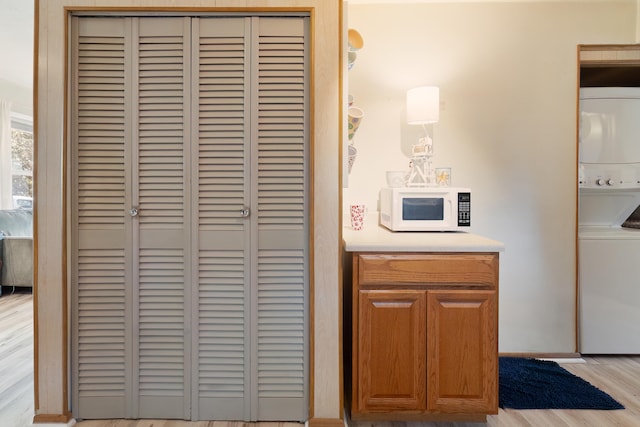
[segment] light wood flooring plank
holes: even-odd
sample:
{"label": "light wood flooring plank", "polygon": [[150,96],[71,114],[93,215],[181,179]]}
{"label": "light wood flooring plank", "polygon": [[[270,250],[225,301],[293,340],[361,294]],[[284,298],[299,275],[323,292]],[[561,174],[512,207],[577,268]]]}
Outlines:
{"label": "light wood flooring plank", "polygon": [[261,422],[255,423],[223,421],[205,421],[193,422],[178,420],[86,420],[75,424],[79,427],[301,427],[305,424],[286,422]]}
{"label": "light wood flooring plank", "polygon": [[0,298],[0,359],[3,363],[0,363],[0,426],[23,427],[31,425],[34,413],[33,352],[33,299],[31,293],[20,292],[9,295],[4,287],[5,292]]}
{"label": "light wood flooring plank", "polygon": [[[546,427],[606,427],[610,426],[629,427],[640,427],[640,356],[584,357],[586,363],[559,363],[565,368],[606,392],[625,406],[626,410],[604,411],[582,410],[499,410],[499,414],[488,417],[487,423],[456,423],[382,422],[376,423],[360,421],[350,423],[355,427]],[[26,427],[30,425],[33,417],[33,348],[32,294],[18,293],[0,297],[0,368],[0,427]],[[89,420],[76,423],[78,427],[302,427],[297,423],[254,423],[211,421],[192,422],[177,420]]]}
{"label": "light wood flooring plank", "polygon": [[430,423],[366,422],[362,421],[349,423],[355,427],[475,427],[479,426],[498,427],[605,427],[613,426],[622,427],[640,427],[640,356],[599,356],[597,357],[584,357],[586,363],[559,363],[562,367],[579,376],[610,395],[624,406],[624,410],[603,411],[593,410],[528,410],[500,409],[497,415],[487,416],[487,424],[477,423]]}

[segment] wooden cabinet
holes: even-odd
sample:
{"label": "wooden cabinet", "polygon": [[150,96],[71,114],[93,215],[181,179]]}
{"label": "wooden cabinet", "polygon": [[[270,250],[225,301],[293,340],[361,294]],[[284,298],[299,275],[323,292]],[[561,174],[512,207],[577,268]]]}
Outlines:
{"label": "wooden cabinet", "polygon": [[497,413],[497,408],[497,305],[497,296],[494,290],[481,291],[475,290],[440,291],[427,291],[427,379],[427,410],[448,413]]}
{"label": "wooden cabinet", "polygon": [[357,252],[352,255],[352,350],[351,419],[482,420],[488,414],[497,413],[498,395],[497,301],[498,277],[498,253],[387,253]]}
{"label": "wooden cabinet", "polygon": [[360,321],[358,341],[358,358],[360,392],[358,396],[358,407],[370,410],[390,410],[397,409],[421,411],[426,408],[426,296],[424,291],[397,291],[393,292],[372,290],[359,292],[359,317]]}

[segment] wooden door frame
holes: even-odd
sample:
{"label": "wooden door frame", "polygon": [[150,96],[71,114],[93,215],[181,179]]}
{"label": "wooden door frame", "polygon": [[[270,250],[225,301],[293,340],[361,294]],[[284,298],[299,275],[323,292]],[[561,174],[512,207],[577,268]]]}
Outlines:
{"label": "wooden door frame", "polygon": [[[71,419],[69,403],[69,338],[68,213],[69,208],[67,150],[69,117],[68,112],[68,16],[75,11],[98,12],[102,11],[244,12],[309,12],[311,22],[310,117],[310,185],[309,348],[309,423],[318,426],[343,426],[341,266],[340,262],[341,234],[341,156],[343,107],[341,103],[343,74],[343,2],[322,0],[255,0],[251,6],[237,7],[229,0],[215,0],[212,7],[202,8],[198,2],[185,0],[146,0],[130,1],[127,6],[98,6],[91,0],[35,0],[34,67],[34,182],[34,388],[35,410],[34,423],[69,423]],[[315,197],[323,203],[314,204]],[[323,304],[315,305],[316,298]],[[317,120],[323,126],[314,126]],[[314,269],[315,263],[323,268]]]}
{"label": "wooden door frame", "polygon": [[[582,68],[599,67],[637,67],[640,72],[640,44],[579,44],[577,48],[576,113],[575,168],[575,184],[579,183],[579,142],[580,120],[580,100],[581,74]],[[579,271],[580,267],[579,236],[579,187],[575,193],[575,210],[576,214],[575,227],[575,252],[576,256],[575,265],[575,311],[574,315],[575,329],[574,346],[576,355],[580,355],[580,278]]]}

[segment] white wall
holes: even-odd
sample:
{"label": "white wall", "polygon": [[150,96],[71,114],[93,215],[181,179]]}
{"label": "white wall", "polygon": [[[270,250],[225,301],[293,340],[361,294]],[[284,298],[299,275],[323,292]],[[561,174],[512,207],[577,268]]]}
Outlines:
{"label": "white wall", "polygon": [[363,200],[371,207],[377,206],[377,192],[384,183],[384,171],[406,168],[411,147],[421,128],[405,125],[405,90],[418,85],[438,85],[441,90],[441,121],[433,126],[436,166],[452,166],[452,185],[472,187],[472,232],[505,242],[506,250],[500,257],[500,352],[574,353],[575,349],[576,254],[575,250],[577,57],[577,44],[635,43],[637,0],[613,1],[588,1],[558,2],[432,2],[421,4],[351,4],[348,11],[349,26],[360,32],[366,41],[349,76],[349,92],[366,115],[353,141],[359,151],[344,194],[345,204],[355,199]]}
{"label": "white wall", "polygon": [[0,4],[0,51],[2,56],[0,68],[0,98],[12,102],[12,112],[28,116],[33,116],[33,52],[34,30],[34,1],[14,0],[2,0]]}
{"label": "white wall", "polygon": [[31,87],[24,87],[0,78],[0,99],[9,100],[12,104],[11,111],[22,115],[33,116],[33,91]]}

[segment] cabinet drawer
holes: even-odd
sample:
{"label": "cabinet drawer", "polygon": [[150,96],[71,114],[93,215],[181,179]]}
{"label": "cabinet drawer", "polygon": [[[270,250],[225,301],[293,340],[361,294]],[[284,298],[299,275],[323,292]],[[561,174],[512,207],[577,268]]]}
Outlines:
{"label": "cabinet drawer", "polygon": [[396,254],[387,252],[385,253],[360,253],[354,254],[354,263],[358,286],[395,285],[458,285],[474,288],[496,288],[498,281],[498,253],[400,253]]}

